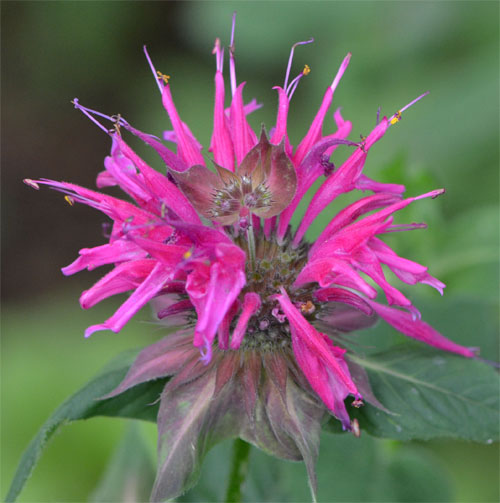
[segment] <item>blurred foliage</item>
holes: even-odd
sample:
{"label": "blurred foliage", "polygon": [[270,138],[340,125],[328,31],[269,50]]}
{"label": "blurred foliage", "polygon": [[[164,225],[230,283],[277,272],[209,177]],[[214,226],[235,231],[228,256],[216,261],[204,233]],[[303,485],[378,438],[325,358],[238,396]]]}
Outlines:
{"label": "blurred foliage", "polygon": [[[100,276],[99,271],[64,280],[57,269],[71,261],[79,248],[103,243],[100,233],[101,216],[86,208],[70,208],[50,191],[32,192],[21,183],[22,177],[50,177],[92,186],[110,145],[100,131],[74,111],[68,101],[77,95],[84,104],[112,114],[120,112],[137,127],[157,135],[169,127],[152,78],[142,56],[141,45],[146,43],[159,69],[172,75],[172,91],[181,115],[203,144],[208,145],[211,128],[213,62],[210,52],[216,35],[228,42],[231,12],[238,10],[236,45],[238,79],[246,82],[245,99],[255,97],[266,106],[251,117],[252,126],[273,124],[277,98],[271,87],[282,83],[291,44],[315,36],[315,44],[297,49],[293,73],[307,63],[313,68],[295,93],[290,113],[290,134],[293,144],[305,132],[343,56],[351,50],[354,58],[335,95],[334,107],[341,106],[344,117],[353,121],[353,140],[373,127],[377,106],[389,115],[426,89],[432,94],[404,114],[403,120],[370,153],[365,172],[381,181],[406,184],[410,196],[444,185],[448,194],[434,201],[420,201],[403,212],[397,222],[427,221],[429,230],[387,236],[397,252],[430,266],[430,272],[449,284],[444,298],[424,285],[409,290],[427,321],[459,343],[481,347],[484,358],[498,359],[498,219],[499,111],[498,2],[446,2],[2,2],[2,254],[3,275],[2,366],[2,497],[23,449],[49,414],[107,361],[122,350],[153,343],[159,332],[146,322],[135,321],[119,335],[99,334],[86,342],[81,335],[85,327],[108,317],[119,301],[111,300],[85,314],[79,310],[77,295]],[[498,487],[498,447],[447,441],[401,444],[364,437],[360,441],[349,436],[325,436],[319,462],[320,501],[424,501],[495,502],[500,499]],[[19,501],[84,501],[102,478],[106,463],[124,429],[124,419],[95,419],[68,427],[51,444]],[[247,499],[303,500],[309,498],[302,465],[275,461],[253,450]],[[223,490],[228,472],[229,446],[222,444],[209,453],[199,491],[185,497],[185,501],[216,500]],[[405,339],[381,324],[359,338],[365,345],[376,336],[389,346]],[[309,232],[312,239],[347,198],[339,198]],[[160,169],[161,163],[140,144],[137,149]],[[155,430],[144,424],[153,456]]]}

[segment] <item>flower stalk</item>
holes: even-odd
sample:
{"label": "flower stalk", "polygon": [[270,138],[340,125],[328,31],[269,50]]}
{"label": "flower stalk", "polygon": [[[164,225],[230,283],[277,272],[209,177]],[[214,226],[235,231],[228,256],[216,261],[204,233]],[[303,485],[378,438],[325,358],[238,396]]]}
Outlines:
{"label": "flower stalk", "polygon": [[249,467],[249,457],[251,448],[250,444],[238,438],[234,440],[233,447],[231,468],[225,499],[225,503],[241,503],[243,500],[242,488],[247,476]]}

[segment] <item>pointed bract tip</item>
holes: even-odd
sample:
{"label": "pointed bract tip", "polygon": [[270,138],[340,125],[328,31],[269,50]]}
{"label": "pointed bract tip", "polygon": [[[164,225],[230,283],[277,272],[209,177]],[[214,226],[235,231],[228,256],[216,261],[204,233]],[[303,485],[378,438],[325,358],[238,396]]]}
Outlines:
{"label": "pointed bract tip", "polygon": [[336,75],[331,85],[330,84],[330,89],[334,92],[336,88],[342,77],[349,64],[352,54],[350,51],[345,57],[342,62]]}
{"label": "pointed bract tip", "polygon": [[26,179],[23,180],[24,183],[32,188],[39,191],[40,187],[34,180],[26,178]]}

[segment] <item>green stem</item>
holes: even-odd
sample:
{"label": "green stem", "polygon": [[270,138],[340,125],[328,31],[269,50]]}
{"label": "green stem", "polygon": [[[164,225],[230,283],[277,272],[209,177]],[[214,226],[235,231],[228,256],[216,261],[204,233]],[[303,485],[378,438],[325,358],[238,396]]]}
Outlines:
{"label": "green stem", "polygon": [[242,503],[242,486],[247,476],[249,463],[249,455],[251,446],[252,445],[238,438],[234,440],[231,469],[225,500],[226,503]]}
{"label": "green stem", "polygon": [[255,264],[256,250],[254,233],[252,221],[252,216],[250,213],[249,218],[249,225],[247,231],[247,236],[249,256],[250,265],[252,272],[255,268]]}

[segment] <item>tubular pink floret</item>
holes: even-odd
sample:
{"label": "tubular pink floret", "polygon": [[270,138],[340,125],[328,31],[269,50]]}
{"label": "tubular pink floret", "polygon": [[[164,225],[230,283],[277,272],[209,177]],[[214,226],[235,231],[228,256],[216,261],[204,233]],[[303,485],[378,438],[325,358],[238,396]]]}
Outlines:
{"label": "tubular pink floret", "polygon": [[352,55],[353,54],[349,52],[344,59],[330,87],[334,92],[336,88],[349,64]]}
{"label": "tubular pink floret", "polygon": [[242,82],[237,88],[232,100],[230,112],[231,128],[233,147],[238,167],[245,156],[257,142],[255,134],[251,129],[247,121],[244,109],[242,93],[245,82]]}
{"label": "tubular pink floret", "polygon": [[225,95],[223,74],[217,70],[215,77],[215,94],[214,117],[214,123],[210,149],[214,155],[214,161],[221,166],[230,171],[235,171],[233,145],[230,132],[227,123],[227,119],[224,112],[224,101]]}
{"label": "tubular pink floret", "polygon": [[353,203],[342,210],[334,217],[315,241],[309,253],[309,257],[314,257],[316,251],[323,243],[340,230],[353,222],[362,215],[369,212],[394,203],[401,199],[393,194],[374,194]]}
{"label": "tubular pink floret", "polygon": [[170,86],[167,82],[163,87],[162,96],[162,102],[168,114],[177,137],[178,145],[178,154],[187,165],[190,166],[197,164],[205,165],[205,162],[196,141],[194,141],[186,131],[177,111],[171,95]]}
{"label": "tubular pink floret", "polygon": [[293,58],[295,48],[300,45],[305,45],[314,42],[314,38],[312,38],[306,41],[301,41],[296,43],[292,46],[288,62],[283,88],[284,89],[286,90],[288,86],[288,81],[291,69]]}
{"label": "tubular pink floret", "polygon": [[274,87],[278,92],[278,96],[279,100],[278,105],[278,110],[275,129],[270,141],[273,144],[279,144],[284,137],[287,141],[287,121],[289,106],[289,100],[284,89],[278,87]]}
{"label": "tubular pink floret", "polygon": [[245,293],[242,309],[242,312],[239,318],[236,326],[233,332],[230,345],[230,349],[239,349],[245,335],[249,319],[257,312],[261,305],[261,299],[259,295],[253,292]]}
{"label": "tubular pink floret", "polygon": [[327,179],[316,193],[300,224],[294,237],[293,244],[297,246],[314,219],[339,195],[352,190],[355,182],[359,177],[361,173],[366,159],[367,153],[371,146],[382,137],[387,129],[388,125],[387,119],[385,117],[374,129],[365,140],[362,148],[358,148],[340,167],[334,174]]}
{"label": "tubular pink floret", "polygon": [[378,315],[395,328],[402,333],[410,337],[442,350],[459,354],[465,357],[471,358],[475,357],[475,353],[469,348],[457,344],[443,336],[432,327],[423,321],[414,319],[411,314],[397,309],[388,307],[370,300],[365,301],[376,311]]}
{"label": "tubular pink floret", "polygon": [[350,376],[341,367],[323,336],[306,320],[297,308],[293,305],[284,288],[280,287],[281,294],[276,295],[276,299],[280,304],[282,310],[289,321],[292,332],[296,334],[301,341],[308,346],[313,353],[328,367],[348,390],[352,394],[357,395],[358,391]]}
{"label": "tubular pink floret", "polygon": [[85,337],[89,337],[92,333],[102,330],[110,330],[114,332],[119,332],[130,319],[133,316],[159,292],[165,282],[167,282],[171,275],[171,271],[165,269],[164,265],[158,262],[148,276],[133,293],[120,307],[114,314],[114,315],[102,324],[91,326],[85,331]]}
{"label": "tubular pink floret", "polygon": [[159,90],[161,95],[163,92],[162,86],[160,83],[157,72],[155,68],[147,50],[146,45],[144,45],[143,48],[144,53],[146,58],[154,77]]}
{"label": "tubular pink floret", "polygon": [[293,159],[294,163],[299,165],[313,144],[319,140],[321,136],[321,131],[324,119],[332,101],[334,92],[350,61],[351,53],[349,53],[344,59],[331,85],[327,88],[321,105],[306,135],[298,146]]}

